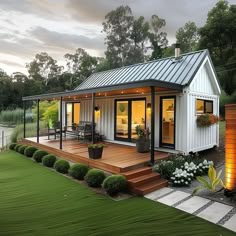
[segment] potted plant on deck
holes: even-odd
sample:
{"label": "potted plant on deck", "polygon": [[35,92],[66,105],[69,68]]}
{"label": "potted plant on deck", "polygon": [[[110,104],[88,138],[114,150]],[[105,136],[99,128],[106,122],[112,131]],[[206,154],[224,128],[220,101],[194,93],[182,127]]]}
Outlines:
{"label": "potted plant on deck", "polygon": [[89,144],[88,147],[89,158],[94,159],[100,159],[102,157],[103,147],[104,149],[104,144]]}
{"label": "potted plant on deck", "polygon": [[150,148],[150,143],[149,134],[150,136],[149,128],[145,129],[141,126],[139,125],[135,127],[136,131],[138,137],[136,141],[136,148],[137,152],[143,153],[148,152],[149,152]]}

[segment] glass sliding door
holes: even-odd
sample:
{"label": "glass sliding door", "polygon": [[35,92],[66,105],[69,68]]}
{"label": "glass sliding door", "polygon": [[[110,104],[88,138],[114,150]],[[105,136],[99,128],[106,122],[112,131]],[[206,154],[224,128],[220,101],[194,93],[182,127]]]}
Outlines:
{"label": "glass sliding door", "polygon": [[161,97],[161,107],[160,105],[161,113],[160,111],[161,117],[160,127],[161,135],[160,142],[160,146],[165,147],[175,147],[175,97]]}
{"label": "glass sliding door", "polygon": [[136,131],[135,127],[139,125],[145,128],[146,112],[146,100],[144,99],[128,99],[126,100],[116,100],[115,103],[115,139],[117,140],[132,141],[136,139],[137,137]]}
{"label": "glass sliding door", "polygon": [[71,127],[73,123],[74,123],[78,124],[80,120],[80,103],[76,102],[69,102],[67,103],[66,104],[66,125],[67,127]]}

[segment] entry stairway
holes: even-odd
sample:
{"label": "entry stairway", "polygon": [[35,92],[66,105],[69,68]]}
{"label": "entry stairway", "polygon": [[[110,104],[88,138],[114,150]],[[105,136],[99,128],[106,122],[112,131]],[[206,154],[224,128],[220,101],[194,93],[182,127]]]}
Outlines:
{"label": "entry stairway", "polygon": [[168,186],[168,181],[161,178],[160,174],[153,172],[152,171],[151,167],[144,167],[122,173],[121,174],[126,177],[129,187],[131,191],[132,192],[140,196],[144,196],[144,195],[154,191]]}

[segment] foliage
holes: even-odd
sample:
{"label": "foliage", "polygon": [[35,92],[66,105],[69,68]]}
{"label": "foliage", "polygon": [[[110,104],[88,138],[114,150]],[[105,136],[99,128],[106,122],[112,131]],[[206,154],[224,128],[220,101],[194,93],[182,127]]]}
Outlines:
{"label": "foliage", "polygon": [[200,114],[202,115],[198,115],[197,118],[196,123],[197,121],[197,126],[201,127],[205,127],[210,126],[216,123],[219,123],[217,122],[221,119],[217,116],[212,114]]}
{"label": "foliage", "polygon": [[127,186],[127,181],[125,177],[121,175],[110,175],[112,176],[108,176],[104,181],[102,185],[105,190],[108,194],[112,196],[116,195],[120,192],[125,192],[127,190],[128,184]]}
{"label": "foliage", "polygon": [[42,164],[45,166],[49,167],[53,167],[57,159],[55,155],[49,154],[47,155],[45,155],[42,159]]}
{"label": "foliage", "polygon": [[220,81],[221,85],[227,94],[231,95],[235,92],[236,86],[236,72],[235,68],[236,62],[236,36],[236,9],[234,5],[229,5],[228,1],[222,0],[217,2],[214,8],[208,12],[208,17],[205,25],[199,29],[200,36],[199,45],[199,49],[208,48],[209,51],[219,76]]}
{"label": "foliage", "polygon": [[89,143],[88,148],[92,148],[96,149],[97,148],[101,148],[105,147],[105,145],[101,143],[99,144],[90,144]]}
{"label": "foliage", "polygon": [[214,167],[212,165],[209,167],[208,174],[208,179],[204,178],[205,177],[198,176],[197,179],[198,181],[201,185],[196,188],[193,190],[193,194],[194,194],[198,191],[204,189],[206,189],[212,192],[215,192],[217,187],[220,186],[224,188],[225,188],[224,184],[221,178],[221,176],[222,170],[221,170],[217,173]]}
{"label": "foliage", "polygon": [[43,150],[37,150],[33,155],[33,159],[37,162],[39,163],[42,162],[42,158],[47,155],[48,155],[48,152],[47,152]]}
{"label": "foliage", "polygon": [[69,169],[69,174],[74,178],[79,180],[83,180],[89,169],[89,167],[87,165],[79,163],[75,164]]}
{"label": "foliage", "polygon": [[19,147],[18,151],[19,153],[24,155],[24,153],[25,149],[29,146],[25,145],[21,145],[23,146]]}
{"label": "foliage", "polygon": [[[20,124],[15,127],[11,135],[11,140],[12,142],[16,142],[21,139],[23,138],[24,127],[23,124]],[[36,136],[36,133],[37,127],[36,123],[27,123],[26,126],[26,137],[32,137]],[[40,123],[40,134],[44,132],[44,128],[45,126],[41,121]]]}
{"label": "foliage", "polygon": [[17,144],[18,143],[11,143],[9,146],[10,151],[11,150],[15,150],[15,148]]}
{"label": "foliage", "polygon": [[[5,110],[0,113],[0,123],[12,125],[10,124],[19,124],[23,123],[24,112],[23,109],[17,108],[19,109],[11,110]],[[29,117],[26,117],[26,122],[31,120],[31,117],[27,116]]]}
{"label": "foliage", "polygon": [[236,92],[230,96],[231,95],[227,95],[223,90],[222,93],[220,97],[220,102],[219,106],[221,107],[219,107],[220,115],[223,117],[225,117],[225,105],[228,104],[232,103],[236,103]]}
{"label": "foliage", "polygon": [[149,129],[150,128],[144,129],[141,125],[137,125],[135,128],[137,134],[139,138],[143,138],[144,137],[148,139],[150,134]]}
{"label": "foliage", "polygon": [[203,175],[207,173],[209,166],[213,164],[213,162],[205,160],[196,156],[192,155],[184,156],[180,154],[170,158],[169,160],[163,160],[159,163],[157,164],[153,167],[153,171],[159,173],[164,178],[170,181],[173,185],[177,186],[181,186],[188,185],[191,183],[192,179],[199,175]]}
{"label": "foliage", "polygon": [[106,177],[103,171],[102,171],[98,169],[92,169],[88,171],[85,177],[85,181],[87,182],[88,186],[93,187],[101,187],[101,186],[103,182]]}
{"label": "foliage", "polygon": [[176,32],[176,39],[178,43],[180,43],[181,52],[186,53],[191,52],[196,50],[199,37],[198,29],[195,24],[195,23],[190,21],[188,22]]}
{"label": "foliage", "polygon": [[19,152],[19,149],[22,145],[21,144],[17,144],[14,149],[16,152]]}
{"label": "foliage", "polygon": [[24,155],[28,157],[32,157],[34,154],[38,149],[36,147],[31,146],[27,147],[24,151]]}
{"label": "foliage", "polygon": [[54,167],[56,170],[56,171],[64,174],[68,173],[68,171],[70,167],[70,165],[68,161],[61,159],[62,160],[57,160],[54,165]]}

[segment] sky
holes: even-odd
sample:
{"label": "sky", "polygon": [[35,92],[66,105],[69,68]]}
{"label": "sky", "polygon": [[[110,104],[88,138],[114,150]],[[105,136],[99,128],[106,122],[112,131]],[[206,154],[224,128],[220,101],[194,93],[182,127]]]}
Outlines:
{"label": "sky", "polygon": [[[74,53],[77,48],[84,48],[91,56],[104,56],[105,47],[104,42],[105,35],[102,32],[102,23],[105,19],[105,15],[110,11],[121,5],[127,5],[131,7],[134,16],[144,16],[147,20],[154,14],[166,20],[166,25],[163,31],[167,32],[167,36],[170,44],[175,42],[175,32],[188,21],[194,21],[198,27],[203,26],[206,20],[208,11],[213,8],[218,0],[39,0],[0,0],[0,68],[10,74],[17,71],[28,74],[25,65],[31,61],[37,53],[46,52],[60,63],[62,66],[64,62],[63,58],[66,53]],[[229,4],[236,4],[236,0],[229,0]]]}

